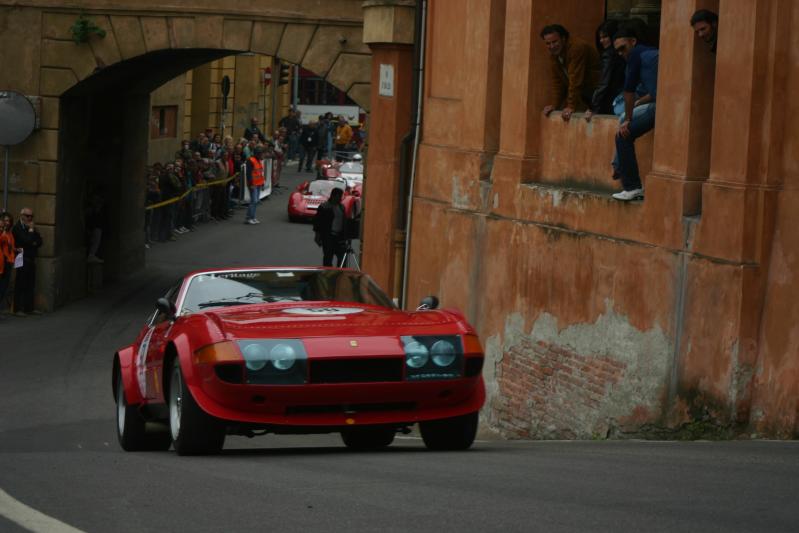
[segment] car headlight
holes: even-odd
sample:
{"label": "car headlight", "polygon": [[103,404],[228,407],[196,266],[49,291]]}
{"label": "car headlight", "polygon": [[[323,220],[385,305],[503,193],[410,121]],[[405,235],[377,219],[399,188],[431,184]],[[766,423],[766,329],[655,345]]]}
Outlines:
{"label": "car headlight", "polygon": [[427,363],[429,359],[429,352],[426,346],[419,342],[414,340],[412,340],[405,345],[406,363],[409,367],[416,369],[424,367]]}
{"label": "car headlight", "polygon": [[290,345],[281,343],[276,345],[270,350],[269,355],[272,363],[275,368],[279,370],[288,370],[295,364],[297,353]]}
{"label": "car headlight", "polygon": [[269,360],[269,355],[266,349],[262,344],[256,343],[246,344],[242,349],[242,354],[244,358],[247,369],[258,372],[263,369]]}
{"label": "car headlight", "polygon": [[307,382],[307,355],[302,341],[295,339],[259,339],[257,340],[242,340],[237,342],[245,362],[245,383],[276,385],[301,384]]}
{"label": "car headlight", "polygon": [[432,355],[432,359],[435,364],[440,367],[448,367],[455,361],[457,354],[455,347],[452,342],[442,339],[433,343],[430,351]]}
{"label": "car headlight", "polygon": [[451,335],[449,336],[404,336],[400,338],[405,352],[406,380],[432,380],[455,379],[463,376],[463,344],[459,335]]}

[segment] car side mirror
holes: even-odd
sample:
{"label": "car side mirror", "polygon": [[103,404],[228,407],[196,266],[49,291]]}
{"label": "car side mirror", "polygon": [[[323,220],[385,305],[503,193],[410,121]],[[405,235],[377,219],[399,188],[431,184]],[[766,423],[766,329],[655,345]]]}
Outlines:
{"label": "car side mirror", "polygon": [[165,315],[166,315],[169,320],[174,320],[176,315],[176,308],[174,304],[167,299],[162,297],[158,299],[156,305],[159,311]]}
{"label": "car side mirror", "polygon": [[435,296],[430,295],[423,298],[420,303],[416,310],[419,311],[428,310],[432,310],[437,308],[439,304],[439,299]]}

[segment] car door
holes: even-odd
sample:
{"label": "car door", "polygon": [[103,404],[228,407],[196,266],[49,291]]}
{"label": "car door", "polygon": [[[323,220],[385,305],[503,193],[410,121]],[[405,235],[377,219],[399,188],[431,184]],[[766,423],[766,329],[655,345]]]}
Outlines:
{"label": "car door", "polygon": [[[168,343],[172,322],[164,312],[158,310],[153,317],[149,329],[142,342],[142,350],[147,343],[145,354],[143,383],[145,398],[149,400],[157,400],[161,398],[163,393],[161,385],[161,369],[165,350]],[[169,289],[164,297],[175,306],[181,284],[177,284]]]}

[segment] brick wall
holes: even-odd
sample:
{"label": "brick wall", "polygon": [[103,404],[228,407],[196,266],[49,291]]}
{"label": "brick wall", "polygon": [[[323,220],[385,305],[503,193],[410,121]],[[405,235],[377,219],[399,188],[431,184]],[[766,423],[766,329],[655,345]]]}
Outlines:
{"label": "brick wall", "polygon": [[623,378],[627,364],[605,356],[582,356],[562,347],[541,341],[535,342],[526,337],[518,344],[505,351],[497,367],[497,382],[500,394],[493,399],[493,408],[498,428],[507,436],[522,438],[585,438],[593,436],[604,437],[607,430],[607,422],[595,422],[602,417],[602,407],[608,400],[614,386]]}

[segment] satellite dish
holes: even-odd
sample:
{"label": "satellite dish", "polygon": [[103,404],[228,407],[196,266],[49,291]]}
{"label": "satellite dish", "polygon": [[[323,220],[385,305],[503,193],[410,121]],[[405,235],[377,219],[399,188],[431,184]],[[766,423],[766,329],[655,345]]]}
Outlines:
{"label": "satellite dish", "polygon": [[7,146],[11,146],[19,144],[26,140],[34,130],[36,118],[36,114],[33,106],[29,100],[23,95],[14,91],[0,91],[0,123],[4,125],[0,130],[0,145]]}

